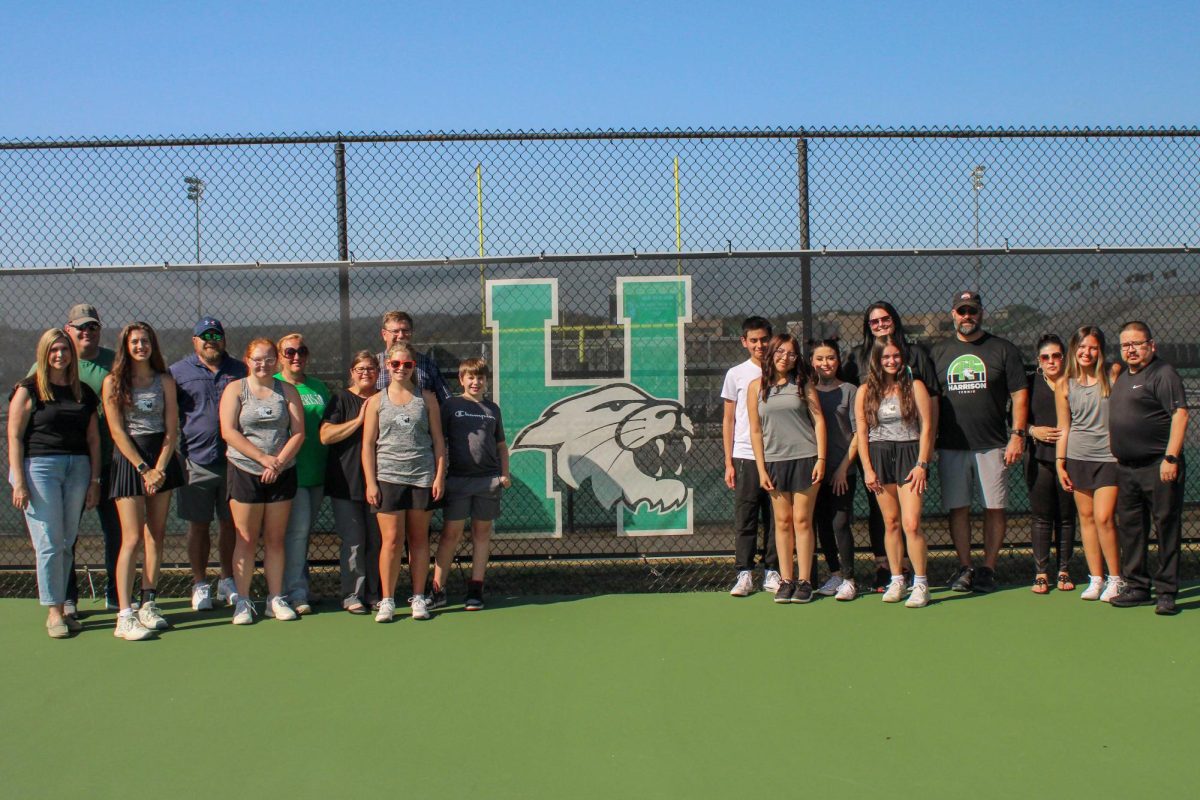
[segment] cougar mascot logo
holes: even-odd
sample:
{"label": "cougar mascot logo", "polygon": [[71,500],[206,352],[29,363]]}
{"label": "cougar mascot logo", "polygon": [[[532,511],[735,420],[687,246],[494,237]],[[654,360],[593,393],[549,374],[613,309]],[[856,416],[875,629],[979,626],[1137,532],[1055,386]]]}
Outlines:
{"label": "cougar mascot logo", "polygon": [[546,407],[539,418],[518,433],[512,450],[533,449],[549,451],[554,455],[556,473],[562,481],[577,490],[588,478],[597,500],[608,510],[621,503],[631,512],[644,502],[650,509],[663,512],[683,507],[689,498],[686,485],[675,478],[682,474],[684,458],[691,448],[694,428],[679,402],[654,397],[631,383],[616,383],[576,394]]}

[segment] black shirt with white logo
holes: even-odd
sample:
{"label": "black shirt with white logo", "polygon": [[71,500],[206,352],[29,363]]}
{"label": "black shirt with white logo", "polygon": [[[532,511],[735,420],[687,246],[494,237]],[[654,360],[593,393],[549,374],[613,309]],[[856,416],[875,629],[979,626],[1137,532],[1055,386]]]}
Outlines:
{"label": "black shirt with white logo", "polygon": [[506,440],[500,408],[494,403],[488,400],[477,402],[460,395],[445,401],[441,406],[441,414],[443,433],[447,443],[448,467],[447,475],[457,477],[492,477],[501,475],[498,444]]}
{"label": "black shirt with white logo", "polygon": [[1169,439],[1171,419],[1176,410],[1187,407],[1186,397],[1180,376],[1174,367],[1155,357],[1146,367],[1136,373],[1123,370],[1113,384],[1109,400],[1110,447],[1114,456],[1121,461],[1143,461],[1160,458],[1165,454]]}
{"label": "black shirt with white logo", "polygon": [[1020,351],[1008,340],[985,333],[974,342],[964,342],[955,337],[935,343],[931,353],[940,387],[940,410],[937,446],[944,449],[961,450],[980,450],[1006,446],[1009,437],[1007,408],[1010,395],[1028,386]]}

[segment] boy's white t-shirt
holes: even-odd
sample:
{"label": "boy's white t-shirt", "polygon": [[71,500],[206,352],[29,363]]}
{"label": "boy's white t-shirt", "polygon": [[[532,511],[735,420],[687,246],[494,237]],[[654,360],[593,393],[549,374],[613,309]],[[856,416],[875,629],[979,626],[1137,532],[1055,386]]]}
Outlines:
{"label": "boy's white t-shirt", "polygon": [[751,443],[747,404],[747,391],[750,383],[762,377],[762,369],[750,359],[730,369],[726,374],[721,394],[722,400],[735,401],[735,420],[733,446],[733,458],[754,460],[754,454]]}

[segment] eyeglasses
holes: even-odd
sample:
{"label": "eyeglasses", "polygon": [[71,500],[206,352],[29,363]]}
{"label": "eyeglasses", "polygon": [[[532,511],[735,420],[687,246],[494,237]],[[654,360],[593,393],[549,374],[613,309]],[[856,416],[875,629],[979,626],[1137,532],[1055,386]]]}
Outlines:
{"label": "eyeglasses", "polygon": [[81,332],[88,333],[97,333],[100,329],[100,325],[96,323],[92,322],[91,323],[77,324],[73,324],[70,326]]}
{"label": "eyeglasses", "polygon": [[406,360],[402,361],[398,360],[393,360],[388,362],[389,368],[393,370],[407,369],[411,369],[415,367],[415,360]]}
{"label": "eyeglasses", "polygon": [[1051,353],[1039,354],[1038,357],[1039,361],[1061,361],[1064,357],[1062,353],[1056,353]]}
{"label": "eyeglasses", "polygon": [[297,357],[306,358],[309,354],[309,348],[305,345],[301,345],[299,348],[291,347],[286,348],[282,351],[283,355],[286,359],[291,359]]}
{"label": "eyeglasses", "polygon": [[977,316],[980,314],[980,310],[976,308],[966,306],[955,309],[955,313],[961,316]]}
{"label": "eyeglasses", "polygon": [[203,341],[214,342],[219,342],[224,340],[224,335],[221,333],[213,331],[207,331],[202,333],[197,337]]}
{"label": "eyeglasses", "polygon": [[884,317],[873,318],[868,321],[869,326],[873,328],[881,327],[892,322],[891,316],[882,316]]}
{"label": "eyeglasses", "polygon": [[267,357],[255,358],[250,358],[249,361],[256,365],[263,366],[275,364],[278,359],[274,356],[265,356]]}
{"label": "eyeglasses", "polygon": [[376,373],[378,372],[378,368],[374,366],[368,366],[364,367],[356,367],[351,370],[352,374],[359,375],[364,375]]}
{"label": "eyeglasses", "polygon": [[794,352],[786,351],[778,351],[774,354],[774,358],[782,358],[788,360],[795,360],[798,358],[798,354]]}
{"label": "eyeglasses", "polygon": [[1142,347],[1154,340],[1148,339],[1139,341],[1120,343],[1120,350],[1134,350]]}
{"label": "eyeglasses", "polygon": [[413,329],[409,327],[400,327],[398,328],[383,328],[384,332],[391,335],[411,335]]}

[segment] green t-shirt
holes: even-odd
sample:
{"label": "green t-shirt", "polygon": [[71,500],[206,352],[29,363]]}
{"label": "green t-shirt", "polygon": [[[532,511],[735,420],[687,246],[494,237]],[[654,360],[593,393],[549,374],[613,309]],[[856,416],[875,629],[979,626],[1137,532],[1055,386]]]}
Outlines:
{"label": "green t-shirt", "polygon": [[[115,351],[100,346],[93,360],[79,359],[79,376],[82,383],[90,387],[95,393],[97,397],[102,399],[102,390],[104,378],[110,374],[115,360]],[[101,449],[101,463],[105,465],[110,464],[112,459],[113,444],[107,422],[104,418],[104,409],[102,401],[98,408]],[[27,376],[35,374],[36,364],[30,366]]]}
{"label": "green t-shirt", "polygon": [[[302,403],[305,422],[305,439],[296,460],[297,472],[297,486],[308,487],[323,485],[325,480],[327,448],[320,443],[319,430],[324,414],[325,407],[332,395],[324,382],[316,378],[309,377],[301,383],[295,384]],[[284,381],[282,373],[277,373],[274,377]]]}

